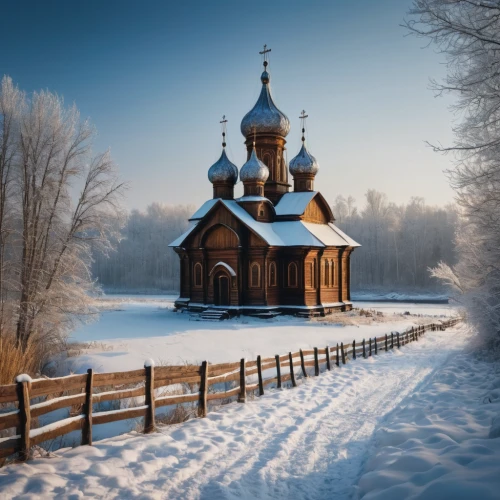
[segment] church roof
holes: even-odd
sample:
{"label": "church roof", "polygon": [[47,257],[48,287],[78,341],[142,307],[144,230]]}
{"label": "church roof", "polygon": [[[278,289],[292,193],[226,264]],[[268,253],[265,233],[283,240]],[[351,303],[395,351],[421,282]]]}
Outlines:
{"label": "church roof", "polygon": [[[232,214],[269,245],[281,247],[286,246],[305,246],[322,248],[326,246],[347,246],[356,247],[360,245],[346,235],[332,223],[326,224],[317,224],[300,221],[280,221],[269,223],[257,221],[242,207],[234,200],[213,199],[207,202],[191,217],[192,225],[186,232],[168,246],[173,247],[180,247],[188,236],[194,231],[200,219],[204,217],[219,203],[225,206]],[[294,193],[298,194],[317,194],[316,193]]]}
{"label": "church roof", "polygon": [[303,215],[307,207],[313,198],[317,195],[317,191],[308,191],[304,192],[289,192],[284,194],[279,202],[275,207],[277,216],[298,215]]}

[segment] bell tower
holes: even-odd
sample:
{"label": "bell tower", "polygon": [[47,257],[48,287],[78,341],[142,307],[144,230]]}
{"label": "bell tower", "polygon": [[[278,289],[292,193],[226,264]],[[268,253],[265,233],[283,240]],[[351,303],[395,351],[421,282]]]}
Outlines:
{"label": "bell tower", "polygon": [[254,107],[246,114],[241,123],[241,131],[245,139],[245,144],[247,148],[247,160],[249,160],[255,147],[256,156],[269,168],[269,176],[264,186],[264,195],[275,204],[279,201],[282,195],[289,191],[288,172],[284,154],[286,142],[285,138],[290,131],[290,122],[286,115],[278,109],[272,98],[270,88],[270,75],[267,69],[269,64],[268,55],[271,51],[265,44],[263,51],[259,52],[263,57],[264,70],[261,76],[262,88],[258,99]]}

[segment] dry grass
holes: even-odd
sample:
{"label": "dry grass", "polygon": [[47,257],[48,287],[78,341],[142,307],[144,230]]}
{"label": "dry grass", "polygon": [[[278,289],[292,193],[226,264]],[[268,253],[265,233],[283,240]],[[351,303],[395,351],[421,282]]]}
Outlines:
{"label": "dry grass", "polygon": [[9,384],[13,383],[16,376],[23,373],[35,376],[40,366],[40,355],[39,350],[35,344],[30,343],[24,351],[16,345],[15,336],[3,333],[0,344],[0,385]]}

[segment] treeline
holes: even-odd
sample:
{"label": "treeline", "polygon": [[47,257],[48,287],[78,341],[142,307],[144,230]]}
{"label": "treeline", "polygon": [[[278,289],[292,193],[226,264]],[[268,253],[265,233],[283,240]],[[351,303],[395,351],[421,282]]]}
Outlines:
{"label": "treeline", "polygon": [[[413,198],[406,206],[389,202],[386,195],[369,189],[364,205],[358,208],[353,197],[338,196],[332,206],[337,225],[362,245],[353,255],[351,268],[353,286],[359,288],[365,286],[404,287],[432,287],[438,285],[437,280],[431,278],[428,269],[443,260],[453,266],[455,259],[453,239],[457,217],[453,205],[443,208],[427,206],[422,198]],[[94,275],[106,290],[148,291],[157,290],[169,291],[179,290],[179,268],[178,255],[167,245],[187,229],[189,216],[195,211],[195,207],[182,205],[176,206],[153,203],[143,212],[136,210],[132,211],[122,232],[123,238],[117,246],[117,250],[108,257],[96,254],[93,267]]]}
{"label": "treeline", "polygon": [[189,217],[193,214],[196,208],[192,206],[180,205],[176,206],[153,203],[145,211],[133,210],[129,215],[125,226],[122,231],[122,239],[117,245],[117,250],[108,256],[99,253],[94,256],[93,273],[101,285],[106,289],[139,290],[143,291],[154,290],[172,291],[179,289],[179,258],[168,245],[176,238],[187,230]]}
{"label": "treeline", "polygon": [[400,205],[390,202],[385,194],[372,190],[367,191],[363,208],[359,210],[353,197],[338,196],[332,207],[337,225],[363,246],[354,252],[351,263],[351,280],[353,287],[373,286],[430,288],[439,286],[439,282],[429,274],[429,268],[436,266],[441,260],[452,266],[456,260],[454,238],[458,217],[456,209],[453,205],[443,207],[427,206],[423,198],[414,197],[406,204]]}

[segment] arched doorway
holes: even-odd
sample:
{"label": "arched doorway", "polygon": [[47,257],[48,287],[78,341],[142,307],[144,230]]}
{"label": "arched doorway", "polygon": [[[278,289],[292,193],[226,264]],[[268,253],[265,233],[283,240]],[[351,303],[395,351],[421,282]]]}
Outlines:
{"label": "arched doorway", "polygon": [[230,306],[230,279],[226,272],[221,270],[215,274],[213,282],[214,288],[214,304],[218,306]]}

